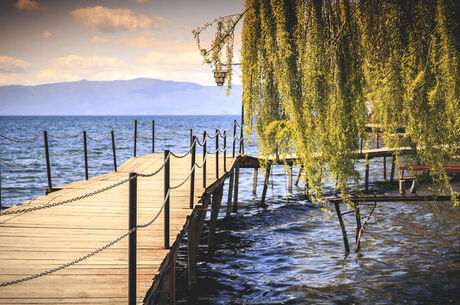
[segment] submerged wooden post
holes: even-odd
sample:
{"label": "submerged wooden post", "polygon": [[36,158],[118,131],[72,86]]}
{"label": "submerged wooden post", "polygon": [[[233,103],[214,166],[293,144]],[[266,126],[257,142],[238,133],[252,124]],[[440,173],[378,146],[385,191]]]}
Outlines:
{"label": "submerged wooden post", "polygon": [[197,231],[198,219],[198,215],[192,214],[191,222],[188,233],[187,240],[187,265],[188,281],[188,285],[189,293],[191,294],[195,285],[197,281],[196,270],[197,261],[196,256],[197,247],[194,246],[198,244],[196,233]]}
{"label": "submerged wooden post", "polygon": [[233,168],[230,172],[229,182],[228,193],[227,204],[226,217],[229,217],[231,213],[232,209],[232,195],[233,191],[234,175],[234,171]]}
{"label": "submerged wooden post", "polygon": [[114,132],[112,129],[111,133],[112,145],[113,158],[114,166],[114,171],[117,172],[117,167],[116,156],[116,152],[115,139]]}
{"label": "submerged wooden post", "polygon": [[206,141],[207,135],[205,130],[203,133],[203,162],[202,166],[203,170],[203,188],[206,188],[206,153],[207,155]]}
{"label": "submerged wooden post", "polygon": [[169,223],[170,221],[170,157],[169,159],[170,151],[165,149],[164,154],[165,165],[164,168],[164,197],[165,201],[164,205],[164,248],[169,250],[170,246],[169,238],[170,232],[169,233],[170,227]]}
{"label": "submerged wooden post", "polygon": [[258,172],[258,168],[254,168],[253,184],[253,188],[252,192],[255,196],[257,192],[257,186]]}
{"label": "submerged wooden post", "polygon": [[349,255],[350,251],[349,246],[347,235],[343,220],[339,205],[339,203],[338,202],[334,202],[334,204],[339,221],[340,226],[341,228],[343,239],[345,250],[345,257]]}
{"label": "submerged wooden post", "polygon": [[383,170],[384,178],[385,182],[387,179],[387,171],[386,167],[387,169],[386,162],[386,157],[383,157]]}
{"label": "submerged wooden post", "polygon": [[394,181],[395,165],[395,158],[393,155],[392,160],[392,162],[390,176],[390,182],[393,182]]}
{"label": "submerged wooden post", "polygon": [[87,141],[87,135],[86,131],[83,131],[83,138],[84,154],[85,172],[85,179],[87,180],[89,179],[88,166],[88,158]]}
{"label": "submerged wooden post", "polygon": [[152,120],[152,153],[156,152],[155,151],[155,122],[156,121]]}
{"label": "submerged wooden post", "polygon": [[293,170],[293,166],[291,166],[293,165],[289,166],[288,173],[288,192],[292,193],[292,182]]}
{"label": "submerged wooden post", "polygon": [[238,159],[236,164],[235,171],[235,178],[234,193],[233,212],[236,213],[237,213],[238,209],[238,194],[239,180],[239,176],[240,166],[239,161]]}
{"label": "submerged wooden post", "polygon": [[129,183],[129,230],[132,231],[129,236],[129,251],[128,279],[128,301],[129,305],[136,305],[136,290],[137,278],[136,274],[137,262],[137,233],[136,229],[137,223],[137,174],[132,171],[129,175],[130,180]]}
{"label": "submerged wooden post", "polygon": [[361,218],[360,213],[359,204],[355,202],[354,205],[355,215],[356,223],[355,242],[355,249],[357,252],[360,248],[360,232],[362,227],[361,222]]}
{"label": "submerged wooden post", "polygon": [[47,131],[45,131],[43,132],[44,138],[44,142],[45,152],[46,162],[47,174],[48,188],[47,193],[52,192],[52,184],[51,175],[50,158],[48,142],[48,135]]}
{"label": "submerged wooden post", "polygon": [[302,171],[303,167],[301,166],[300,165],[299,170],[295,183],[295,186],[299,186],[298,185],[300,181]]}
{"label": "submerged wooden post", "polygon": [[366,162],[365,169],[365,191],[368,192],[369,190],[369,162]]}
{"label": "submerged wooden post", "polygon": [[266,195],[268,187],[269,182],[269,178],[271,169],[271,165],[268,165],[266,169],[265,170],[265,179],[263,188],[262,197],[262,204],[265,204]]}
{"label": "submerged wooden post", "polygon": [[136,119],[134,122],[134,139],[133,152],[133,156],[136,157],[137,155],[137,130],[138,122]]}
{"label": "submerged wooden post", "polygon": [[192,136],[192,142],[191,147],[192,145],[191,152],[191,167],[190,186],[190,201],[189,205],[190,209],[193,209],[194,205],[194,198],[195,178],[195,169],[196,147],[196,143],[195,136]]}
{"label": "submerged wooden post", "polygon": [[209,224],[208,247],[208,257],[212,256],[215,250],[215,234],[218,216],[221,204],[223,193],[223,189],[224,183],[223,183],[213,192],[212,196],[212,200],[211,213]]}

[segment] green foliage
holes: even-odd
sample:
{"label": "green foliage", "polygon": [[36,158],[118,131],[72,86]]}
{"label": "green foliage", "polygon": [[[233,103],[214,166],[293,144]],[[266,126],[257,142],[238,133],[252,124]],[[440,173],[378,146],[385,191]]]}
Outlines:
{"label": "green foliage", "polygon": [[[413,161],[438,167],[459,156],[460,142],[460,4],[455,0],[384,1],[379,0],[246,0],[244,12],[237,17],[244,16],[242,40],[243,101],[248,132],[257,131],[261,153],[266,156],[278,153],[283,157],[295,151],[305,171],[304,179],[309,183],[310,192],[320,200],[323,182],[331,179],[340,190],[359,180],[355,162],[349,155],[359,148],[359,141],[367,123],[378,124],[383,131],[386,146],[398,149],[400,142],[395,131],[403,126],[416,152]],[[449,185],[446,173],[441,173],[440,179],[445,186]],[[224,37],[218,30],[215,43]],[[228,22],[227,28],[235,25]],[[219,63],[213,58],[210,62]]]}

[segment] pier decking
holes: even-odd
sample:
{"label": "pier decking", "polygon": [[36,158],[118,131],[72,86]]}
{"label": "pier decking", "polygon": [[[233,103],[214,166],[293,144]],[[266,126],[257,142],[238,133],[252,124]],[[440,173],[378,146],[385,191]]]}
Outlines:
{"label": "pier decking", "polygon": [[[0,282],[4,283],[20,279],[58,267],[78,259],[104,246],[127,233],[129,228],[129,181],[124,183],[131,171],[140,174],[149,174],[156,171],[164,162],[163,154],[150,154],[130,159],[114,172],[90,179],[56,187],[57,191],[34,199],[5,211],[14,211],[46,205],[77,197],[119,183],[121,184],[103,192],[71,202],[54,207],[18,214],[0,216]],[[128,234],[124,238],[91,257],[50,274],[0,288],[0,304],[128,304]],[[164,209],[150,226],[137,229],[137,303],[144,303],[154,283],[154,278],[158,279],[171,250],[164,247]],[[197,205],[205,191],[203,184],[203,170],[195,167],[194,209],[190,209],[190,189],[191,185],[189,181],[170,191],[170,247],[175,241],[177,236],[189,222],[191,214],[199,208]],[[164,179],[163,172],[151,177],[137,176],[137,223],[141,225],[149,222],[159,213],[165,200]],[[206,187],[220,180],[224,180],[229,171],[234,168],[236,158],[226,157],[226,171],[223,156],[219,156],[219,170],[216,174],[216,155],[207,154]],[[170,157],[170,185],[173,187],[185,180],[191,171],[191,155],[181,158]],[[196,154],[196,163],[201,165],[203,154]]]}

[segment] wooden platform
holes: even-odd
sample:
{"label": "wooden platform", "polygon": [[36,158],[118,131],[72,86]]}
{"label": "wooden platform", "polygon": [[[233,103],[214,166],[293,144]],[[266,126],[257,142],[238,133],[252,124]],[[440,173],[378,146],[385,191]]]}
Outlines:
{"label": "wooden platform", "polygon": [[[51,269],[76,259],[103,246],[128,231],[128,182],[117,187],[82,200],[59,206],[23,214],[0,216],[0,283],[19,279]],[[0,304],[127,304],[128,290],[128,237],[111,247],[86,260],[55,273],[25,282],[5,287],[0,287]],[[163,162],[164,154],[150,154],[135,158],[132,158],[120,167],[118,171],[90,179],[60,186],[61,190],[36,198],[10,210],[36,206],[75,197],[110,185],[127,178],[129,172],[148,174],[160,167]],[[137,237],[138,244],[137,275],[137,302],[141,303],[147,291],[152,285],[154,276],[159,273],[159,268],[169,251],[164,249],[163,229],[164,223],[163,214],[149,227],[138,230]],[[163,172],[149,178],[138,178],[138,224],[146,223],[157,213],[163,204],[164,188],[163,183],[164,179]],[[193,211],[189,207],[189,197],[190,183],[188,182],[178,189],[171,191],[170,232],[172,244],[183,227],[187,217]],[[171,186],[176,185],[189,175],[191,162],[190,155],[181,159],[171,157]],[[216,155],[207,155],[207,186],[216,181]],[[203,192],[202,169],[197,168],[195,182],[195,203],[199,202],[200,196]],[[222,154],[219,159],[219,177],[224,175]],[[231,166],[234,159],[227,157],[227,170]],[[202,154],[196,154],[196,163],[201,164]]]}

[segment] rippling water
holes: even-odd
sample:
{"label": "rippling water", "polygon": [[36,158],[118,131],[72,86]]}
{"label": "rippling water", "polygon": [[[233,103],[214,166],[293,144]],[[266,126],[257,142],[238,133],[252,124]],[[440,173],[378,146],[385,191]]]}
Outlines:
{"label": "rippling water", "polygon": [[[267,208],[259,205],[263,179],[259,179],[258,196],[252,196],[252,170],[242,170],[240,181],[240,210],[227,219],[221,219],[218,224],[216,253],[211,260],[207,261],[205,247],[200,248],[201,262],[198,269],[199,288],[194,299],[183,296],[186,289],[184,272],[177,288],[182,298],[178,303],[210,304],[460,304],[460,209],[451,207],[449,203],[379,203],[362,238],[361,251],[344,259],[342,237],[335,213],[328,220],[327,215],[303,196],[303,189],[294,187],[292,195],[286,191],[286,175],[281,167],[275,167],[268,193]],[[229,129],[237,116],[157,116],[153,117],[107,116],[103,117],[0,117],[0,133],[15,138],[28,138],[43,130],[56,135],[72,135],[86,129],[90,137],[103,138],[112,129],[122,129],[135,119],[148,126],[139,126],[138,156],[151,151],[151,119],[156,121],[156,153],[168,149],[183,153],[189,145],[189,127],[197,134],[203,130]],[[45,162],[43,158],[39,163],[27,168],[12,168],[2,165],[2,205],[12,205],[43,194],[46,187]],[[13,143],[0,139],[0,159],[12,163],[27,163],[43,153],[43,137],[27,144]],[[66,158],[51,158],[53,179],[55,186],[84,178],[83,154]],[[82,149],[82,137],[64,140],[50,138],[50,151],[54,154],[67,154]],[[111,152],[98,158],[89,157],[90,177],[113,171]],[[117,147],[117,162],[119,166],[132,155],[132,140]],[[110,137],[101,143],[88,141],[91,154],[101,154],[111,146]],[[382,180],[381,160],[372,160],[370,173],[371,181]],[[133,125],[116,133],[116,143],[121,144],[133,135]],[[351,213],[345,217],[350,242],[354,241],[354,218]],[[379,184],[372,187],[391,194],[396,192],[391,187]],[[255,153],[255,148],[251,145],[249,153]],[[363,208],[362,214],[366,215],[369,209]],[[206,241],[206,230],[203,236],[203,245]],[[458,181],[454,186],[459,189]]]}

